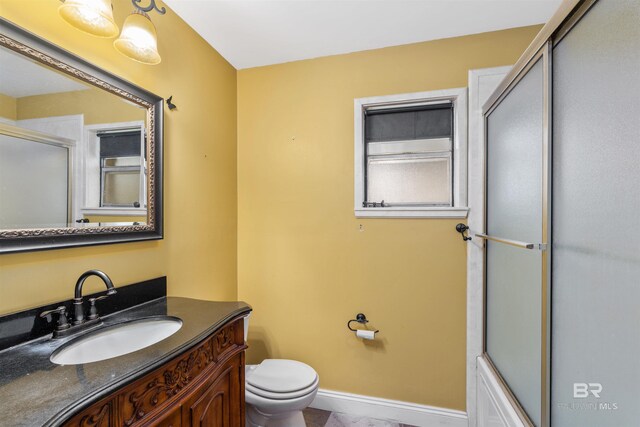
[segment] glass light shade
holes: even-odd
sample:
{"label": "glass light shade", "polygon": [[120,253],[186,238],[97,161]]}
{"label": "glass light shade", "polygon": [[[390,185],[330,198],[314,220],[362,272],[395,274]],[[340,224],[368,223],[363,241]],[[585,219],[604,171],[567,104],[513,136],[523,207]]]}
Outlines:
{"label": "glass light shade", "polygon": [[160,63],[161,59],[157,49],[157,41],[156,30],[154,25],[146,13],[136,11],[127,17],[124,23],[120,37],[114,41],[114,46],[119,52],[132,59],[145,64],[154,65]]}
{"label": "glass light shade", "polygon": [[62,18],[76,28],[95,36],[109,38],[117,36],[119,29],[114,20],[113,15],[111,0],[65,0],[58,10]]}

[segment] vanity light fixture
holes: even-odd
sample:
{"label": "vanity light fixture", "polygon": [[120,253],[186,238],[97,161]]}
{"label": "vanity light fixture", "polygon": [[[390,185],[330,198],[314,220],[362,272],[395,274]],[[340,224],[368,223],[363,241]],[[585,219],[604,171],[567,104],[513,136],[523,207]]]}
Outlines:
{"label": "vanity light fixture", "polygon": [[[144,7],[139,4],[144,0],[131,0],[135,10],[125,19],[120,36],[113,43],[116,50],[133,60],[146,64],[153,65],[160,63],[161,59],[157,46],[157,38],[156,29],[148,14],[154,10],[163,15],[167,12],[165,7],[158,8],[155,0],[150,0],[149,5]],[[111,0],[60,0],[64,3],[59,7],[59,13],[68,23],[85,32],[96,36],[111,38],[118,35],[119,29],[113,18],[113,8]]]}
{"label": "vanity light fixture", "polygon": [[147,12],[155,10],[162,15],[166,13],[165,7],[158,8],[154,0],[150,0],[150,4],[146,7],[139,6],[142,0],[132,0],[135,10],[126,19],[120,37],[114,42],[114,46],[118,51],[131,59],[145,64],[154,65],[160,63],[161,59],[157,47],[157,40],[156,29]]}
{"label": "vanity light fixture", "polygon": [[110,38],[115,37],[118,33],[119,29],[114,20],[111,0],[63,0],[63,4],[59,6],[58,11],[63,19],[76,28],[94,36]]}

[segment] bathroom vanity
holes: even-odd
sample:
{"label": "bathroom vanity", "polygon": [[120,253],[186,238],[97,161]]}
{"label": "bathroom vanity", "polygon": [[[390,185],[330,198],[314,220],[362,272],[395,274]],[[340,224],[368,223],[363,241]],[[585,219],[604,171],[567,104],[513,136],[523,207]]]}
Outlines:
{"label": "bathroom vanity", "polygon": [[243,325],[240,319],[226,322],[220,330],[208,336],[194,347],[183,352],[149,374],[114,392],[79,413],[62,425],[68,426],[122,426],[149,425],[173,427],[186,426],[244,426],[243,408],[244,394],[244,354]]}
{"label": "bathroom vanity", "polygon": [[[90,363],[70,365],[58,365],[50,360],[51,355],[74,340],[78,340],[77,336],[52,339],[50,334],[0,351],[0,425],[15,426],[171,426],[175,427],[196,425],[244,427],[244,400],[245,350],[243,318],[251,311],[251,307],[243,302],[215,302],[163,296],[104,316],[99,330],[145,319],[173,317],[182,320],[181,328],[172,335],[152,345],[124,355]],[[121,300],[132,299],[131,294],[127,295],[125,286],[118,289]],[[0,323],[0,330],[10,325]],[[14,325],[19,321],[10,318]]]}

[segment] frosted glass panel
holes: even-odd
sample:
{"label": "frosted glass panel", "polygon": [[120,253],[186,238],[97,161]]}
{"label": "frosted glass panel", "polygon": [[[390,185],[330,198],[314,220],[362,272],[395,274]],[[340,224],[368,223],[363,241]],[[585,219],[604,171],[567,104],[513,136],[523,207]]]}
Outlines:
{"label": "frosted glass panel", "polygon": [[66,227],[68,223],[68,149],[66,148],[28,140],[6,135],[0,135],[0,229],[40,228],[53,227]]}
{"label": "frosted glass panel", "polygon": [[573,427],[606,426],[627,427],[640,425],[640,231],[638,226],[640,169],[640,137],[638,125],[640,121],[640,1],[600,0],[554,50],[553,200],[552,345],[552,381],[551,410],[552,426]]}
{"label": "frosted glass panel", "polygon": [[540,366],[541,362],[541,304],[541,252],[537,250],[528,250],[504,244],[487,241],[487,248],[487,352],[503,377],[531,419],[539,425],[541,374]]}
{"label": "frosted glass panel", "polygon": [[[542,242],[542,161],[543,69],[540,59],[488,117],[487,190],[487,233],[492,236],[534,243]],[[540,425],[541,387],[541,321],[542,253],[537,250],[528,250],[499,243],[487,242],[486,254],[487,296],[486,318],[487,326],[486,349],[491,359],[524,409],[535,424]]]}
{"label": "frosted glass panel", "polygon": [[488,151],[487,178],[488,182],[487,201],[487,230],[488,234],[521,241],[540,242],[542,230],[542,136],[543,101],[543,83],[542,64],[540,59],[491,114],[488,119]]}
{"label": "frosted glass panel", "polygon": [[450,205],[452,192],[451,185],[451,159],[449,155],[445,157],[416,157],[394,158],[369,158],[367,168],[367,200],[373,202],[385,201],[385,204],[409,204],[413,203],[439,205]]}
{"label": "frosted glass panel", "polygon": [[130,171],[128,172],[106,172],[104,175],[104,183],[103,206],[126,206],[133,207],[135,202],[140,202],[139,198],[140,188],[140,171]]}

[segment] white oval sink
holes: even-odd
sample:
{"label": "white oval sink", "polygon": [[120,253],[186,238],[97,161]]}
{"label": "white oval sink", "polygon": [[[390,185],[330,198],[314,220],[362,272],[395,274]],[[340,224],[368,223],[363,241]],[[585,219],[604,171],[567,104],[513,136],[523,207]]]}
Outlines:
{"label": "white oval sink", "polygon": [[142,349],[158,342],[172,335],[182,327],[182,321],[178,318],[164,316],[137,320],[109,326],[71,341],[54,352],[50,358],[51,362],[61,365],[72,365],[89,363],[109,359]]}

